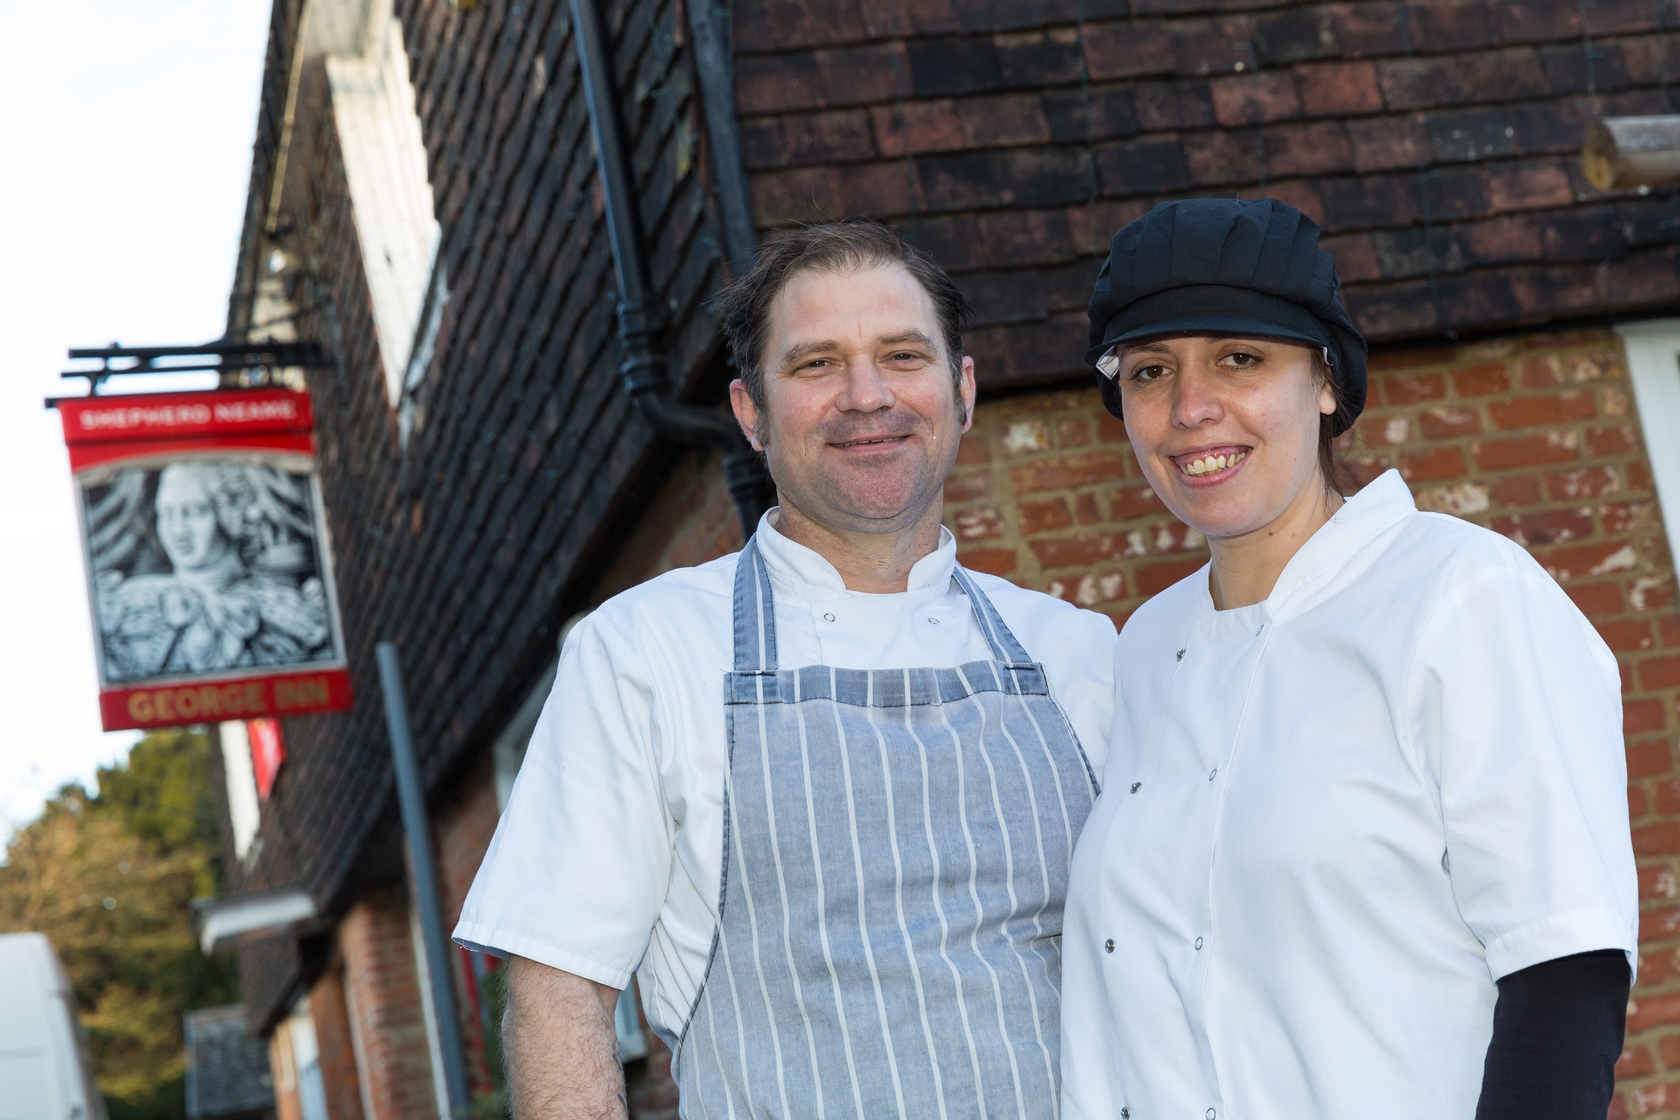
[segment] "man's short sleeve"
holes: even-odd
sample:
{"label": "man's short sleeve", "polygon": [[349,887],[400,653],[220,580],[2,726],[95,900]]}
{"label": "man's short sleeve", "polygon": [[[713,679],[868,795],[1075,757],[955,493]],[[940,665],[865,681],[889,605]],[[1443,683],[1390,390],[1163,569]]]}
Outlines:
{"label": "man's short sleeve", "polygon": [[664,902],[672,864],[670,828],[659,781],[653,689],[632,640],[611,625],[608,608],[587,617],[568,636],[552,690],[536,726],[510,798],[464,906],[453,937],[464,946],[500,956],[518,955],[622,990],[641,961]]}
{"label": "man's short sleeve", "polygon": [[1438,777],[1446,838],[1444,860],[1462,916],[1484,948],[1493,980],[1557,957],[1609,948],[1635,955],[1637,912],[1635,871],[1627,816],[1619,680],[1614,658],[1578,610],[1547,575],[1525,555],[1483,556],[1459,567],[1425,631],[1411,673],[1415,740]]}

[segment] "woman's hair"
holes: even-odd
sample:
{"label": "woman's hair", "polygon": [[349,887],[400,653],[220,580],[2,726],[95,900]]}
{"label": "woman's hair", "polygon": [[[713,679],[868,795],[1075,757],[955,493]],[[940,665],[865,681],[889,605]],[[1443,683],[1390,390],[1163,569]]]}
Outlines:
{"label": "woman's hair", "polygon": [[1340,493],[1349,487],[1352,480],[1345,466],[1337,461],[1335,453],[1336,432],[1339,428],[1352,433],[1352,421],[1356,415],[1350,406],[1344,389],[1321,350],[1314,349],[1313,354],[1313,372],[1320,383],[1329,385],[1336,401],[1336,410],[1331,414],[1321,414],[1319,423],[1318,458],[1321,474],[1328,488]]}

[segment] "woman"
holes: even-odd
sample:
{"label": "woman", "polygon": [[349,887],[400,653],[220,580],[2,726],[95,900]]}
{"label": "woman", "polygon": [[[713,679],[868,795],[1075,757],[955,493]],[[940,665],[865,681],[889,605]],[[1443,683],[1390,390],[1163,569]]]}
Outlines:
{"label": "woman", "polygon": [[1350,426],[1365,401],[1365,346],[1339,302],[1335,269],[1310,220],[1281,202],[1201,199],[1165,204],[1118,232],[1091,304],[1093,351],[1106,406],[1124,421],[1141,466],[1166,506],[1209,539],[1211,564],[1145,604],[1126,625],[1115,654],[1120,699],[1103,792],[1074,854],[1064,939],[1064,1116],[1077,1118],[1558,1118],[1603,1120],[1620,1043],[1637,926],[1635,876],[1627,823],[1617,667],[1607,648],[1554,582],[1521,549],[1493,532],[1417,509],[1392,470],[1348,500],[1336,493],[1330,440]]}

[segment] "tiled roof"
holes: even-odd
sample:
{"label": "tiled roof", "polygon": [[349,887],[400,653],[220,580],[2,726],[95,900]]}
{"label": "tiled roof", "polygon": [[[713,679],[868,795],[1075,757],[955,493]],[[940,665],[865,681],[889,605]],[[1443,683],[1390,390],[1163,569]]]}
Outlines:
{"label": "tiled roof", "polygon": [[241,1117],[275,1107],[267,1046],[248,1032],[243,1004],[235,1004],[188,1012],[183,1020],[186,1051],[186,1112],[192,1118]]}
{"label": "tiled roof", "polygon": [[997,385],[1083,375],[1078,360],[1091,275],[1114,229],[1165,198],[1208,194],[1280,197],[1314,216],[1339,260],[1351,312],[1374,341],[1500,330],[1554,319],[1634,314],[1675,302],[1680,213],[1674,192],[1602,194],[1584,182],[1577,152],[1594,116],[1676,112],[1680,92],[1680,0],[1463,0],[1456,2],[1281,3],[1266,0],[909,0],[737,0],[737,89],[757,219],[764,228],[851,212],[889,217],[957,274],[981,312],[972,342],[984,381]]}

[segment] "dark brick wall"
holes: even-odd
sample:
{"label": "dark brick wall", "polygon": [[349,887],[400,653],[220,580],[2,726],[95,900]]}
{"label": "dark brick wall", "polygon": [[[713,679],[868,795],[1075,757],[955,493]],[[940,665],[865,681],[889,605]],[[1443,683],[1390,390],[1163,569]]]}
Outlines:
{"label": "dark brick wall", "polygon": [[1253,0],[741,0],[736,4],[737,88],[756,217],[762,228],[852,212],[888,217],[954,271],[980,311],[972,343],[983,385],[1006,386],[1079,377],[1088,284],[1114,230],[1166,198],[1199,195],[1274,196],[1298,206],[1319,221],[1341,264],[1349,308],[1374,340],[1437,336],[1655,309],[1680,297],[1674,246],[1680,238],[1675,191],[1597,193],[1581,177],[1577,150],[1593,116],[1675,112],[1680,105],[1680,5],[1676,0],[1458,0],[1313,3]]}
{"label": "dark brick wall", "polygon": [[[241,258],[262,260],[278,244],[301,262],[290,282],[299,336],[328,344],[336,364],[307,374],[318,420],[321,469],[356,696],[354,712],[286,721],[289,760],[262,815],[263,847],[249,874],[233,876],[242,890],[301,882],[331,914],[342,914],[368,885],[401,875],[393,786],[374,645],[392,639],[402,655],[417,744],[429,786],[451,783],[476,758],[551,656],[558,623],[582,601],[674,461],[674,455],[631,408],[617,378],[613,277],[566,0],[484,4],[464,13],[443,0],[399,0],[452,294],[424,389],[426,417],[403,448],[389,404],[339,143],[321,63],[304,67],[286,187],[273,241],[263,238],[263,208],[254,205]],[[607,5],[654,282],[672,319],[673,371],[688,398],[719,400],[713,324],[704,302],[720,285],[717,226],[682,8],[672,0]],[[248,952],[243,970],[255,1022],[269,1021],[316,966],[310,956],[278,946]],[[235,328],[248,324],[249,308],[235,294]]]}

